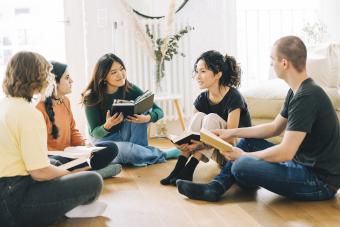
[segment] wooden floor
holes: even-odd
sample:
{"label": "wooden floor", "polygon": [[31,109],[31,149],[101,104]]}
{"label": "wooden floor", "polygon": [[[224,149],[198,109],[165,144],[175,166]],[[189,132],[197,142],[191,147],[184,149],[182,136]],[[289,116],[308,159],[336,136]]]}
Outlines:
{"label": "wooden floor", "polygon": [[[220,202],[214,203],[190,200],[178,193],[176,187],[160,185],[159,180],[169,174],[175,163],[175,159],[162,164],[158,164],[140,168],[124,168],[123,172],[116,177],[105,181],[104,190],[100,198],[108,203],[108,207],[103,217],[84,219],[68,219],[61,223],[53,226],[64,227],[72,227],[135,226],[141,227],[148,226],[240,226],[244,227],[253,226],[292,226],[296,227],[317,226],[340,226],[340,194],[330,201],[316,202],[295,202],[279,196],[264,189],[260,189],[256,192],[250,193],[235,186],[228,191]],[[194,175],[194,182],[207,182],[220,171],[218,167],[211,161],[206,164],[200,163]],[[160,146],[168,146],[162,141],[155,141]]]}

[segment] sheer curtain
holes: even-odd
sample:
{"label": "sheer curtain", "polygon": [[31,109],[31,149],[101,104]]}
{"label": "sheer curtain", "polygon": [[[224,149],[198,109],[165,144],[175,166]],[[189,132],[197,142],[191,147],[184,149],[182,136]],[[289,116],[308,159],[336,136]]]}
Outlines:
{"label": "sheer curtain", "polygon": [[237,0],[237,55],[243,71],[242,86],[245,86],[267,80],[269,79],[270,71],[270,53],[273,42],[279,38],[286,35],[292,35],[303,36],[302,29],[308,22],[312,24],[320,19],[318,8],[319,8],[319,0],[304,0],[298,1],[292,0],[280,1],[260,0],[256,1],[248,0]]}

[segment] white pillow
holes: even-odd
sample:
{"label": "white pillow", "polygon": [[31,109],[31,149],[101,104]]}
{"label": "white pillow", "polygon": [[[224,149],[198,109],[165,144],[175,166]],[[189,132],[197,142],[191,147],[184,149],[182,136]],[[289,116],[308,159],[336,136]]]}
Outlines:
{"label": "white pillow", "polygon": [[324,87],[338,87],[340,84],[340,44],[324,44],[308,49],[307,66],[306,64],[307,70],[307,74],[314,79],[315,82]]}

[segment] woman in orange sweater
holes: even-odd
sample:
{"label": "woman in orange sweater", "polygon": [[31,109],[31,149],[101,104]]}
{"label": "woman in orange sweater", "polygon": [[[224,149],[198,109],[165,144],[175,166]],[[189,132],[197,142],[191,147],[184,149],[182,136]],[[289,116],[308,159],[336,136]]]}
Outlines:
{"label": "woman in orange sweater", "polygon": [[[70,102],[66,95],[71,93],[72,85],[73,81],[70,76],[67,69],[67,65],[57,62],[51,62],[53,68],[52,72],[55,76],[56,85],[51,96],[42,101],[37,104],[37,109],[41,111],[44,117],[46,123],[48,136],[48,150],[52,151],[63,151],[66,147],[75,146],[82,146],[87,145],[84,138],[77,128],[71,109]],[[117,164],[110,164],[109,166],[97,171],[103,178],[105,178],[117,175],[121,170],[121,165]],[[103,146],[112,151],[116,157],[118,151],[117,146],[112,142],[107,142],[103,143],[96,143],[95,146]],[[51,156],[50,159],[53,164],[58,165],[68,162],[70,159],[59,156]]]}

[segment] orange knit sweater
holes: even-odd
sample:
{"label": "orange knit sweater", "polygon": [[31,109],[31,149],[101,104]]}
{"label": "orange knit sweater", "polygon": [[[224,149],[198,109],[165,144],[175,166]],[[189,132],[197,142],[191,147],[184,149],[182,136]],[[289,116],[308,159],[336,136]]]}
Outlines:
{"label": "orange knit sweater", "polygon": [[47,114],[44,102],[39,102],[36,107],[41,111],[44,117],[46,123],[48,136],[48,150],[57,151],[55,150],[63,151],[67,147],[72,146],[76,146],[85,145],[85,141],[83,137],[79,131],[76,127],[76,124],[72,113],[69,99],[65,96],[64,102],[59,104],[53,102],[53,108],[55,115],[55,123],[59,131],[59,137],[56,139],[53,138],[51,133],[52,131],[52,124]]}

